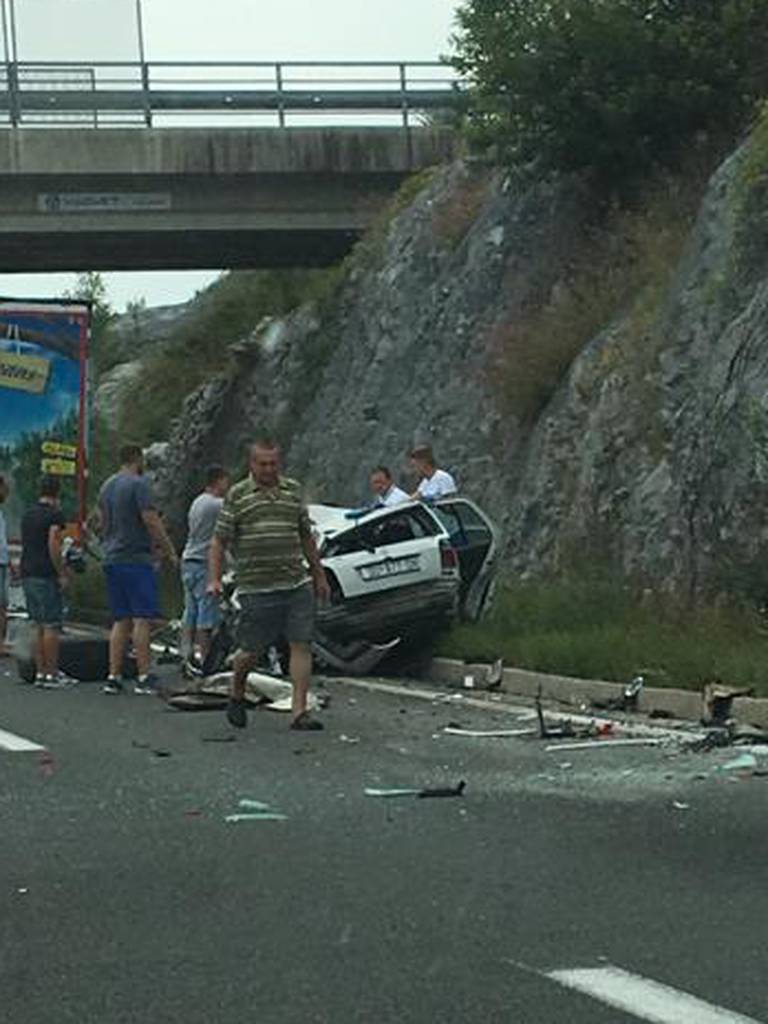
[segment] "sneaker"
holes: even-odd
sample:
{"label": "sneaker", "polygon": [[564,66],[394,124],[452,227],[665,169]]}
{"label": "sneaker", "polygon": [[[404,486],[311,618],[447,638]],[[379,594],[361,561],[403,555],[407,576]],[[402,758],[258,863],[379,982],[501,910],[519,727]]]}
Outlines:
{"label": "sneaker", "polygon": [[44,687],[45,682],[46,678],[45,674],[41,673],[36,673],[33,684],[35,687],[40,688]]}
{"label": "sneaker", "polygon": [[154,673],[150,673],[145,676],[138,678],[134,686],[134,694],[139,695],[156,695],[159,691],[159,679]]}
{"label": "sneaker", "polygon": [[229,723],[236,728],[245,728],[247,724],[247,709],[245,700],[231,698],[228,703],[226,710],[226,716]]}
{"label": "sneaker", "polygon": [[102,692],[105,694],[116,695],[124,693],[124,686],[120,679],[110,676],[105,684],[102,688]]}
{"label": "sneaker", "polygon": [[50,674],[45,675],[42,681],[38,685],[45,689],[65,689],[70,687],[76,683],[76,681],[61,671],[54,675]]}
{"label": "sneaker", "polygon": [[291,722],[290,729],[300,731],[322,731],[325,727],[320,721],[310,715],[308,711],[304,711]]}

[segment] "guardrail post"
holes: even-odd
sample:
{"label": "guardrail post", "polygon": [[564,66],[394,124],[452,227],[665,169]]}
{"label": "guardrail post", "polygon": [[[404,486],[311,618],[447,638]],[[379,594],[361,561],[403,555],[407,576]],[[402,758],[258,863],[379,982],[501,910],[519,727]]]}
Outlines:
{"label": "guardrail post", "polygon": [[150,81],[149,64],[145,61],[141,61],[141,77],[144,113],[144,119],[146,127],[152,127],[152,113],[150,87]]}
{"label": "guardrail post", "polygon": [[413,165],[413,146],[409,113],[407,70],[407,65],[404,63],[400,63],[399,68],[401,99],[401,107],[403,126],[406,138],[407,160],[409,170]]}
{"label": "guardrail post", "polygon": [[278,122],[280,128],[285,128],[286,122],[284,98],[283,75],[282,64],[276,63],[275,67],[277,92],[278,114]]}
{"label": "guardrail post", "polygon": [[17,127],[21,120],[21,114],[19,84],[18,64],[14,61],[10,61],[7,65],[7,82],[9,101],[9,119],[12,127]]}

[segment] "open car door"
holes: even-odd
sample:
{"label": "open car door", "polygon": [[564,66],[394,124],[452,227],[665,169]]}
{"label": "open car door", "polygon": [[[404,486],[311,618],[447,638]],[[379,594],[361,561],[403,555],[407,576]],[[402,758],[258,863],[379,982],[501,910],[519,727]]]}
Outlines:
{"label": "open car door", "polygon": [[477,621],[489,606],[493,595],[498,553],[498,541],[495,528],[490,520],[476,504],[465,498],[456,496],[441,499],[431,507],[448,532],[450,541],[458,556],[461,580],[460,591],[460,611],[463,618],[469,621]]}

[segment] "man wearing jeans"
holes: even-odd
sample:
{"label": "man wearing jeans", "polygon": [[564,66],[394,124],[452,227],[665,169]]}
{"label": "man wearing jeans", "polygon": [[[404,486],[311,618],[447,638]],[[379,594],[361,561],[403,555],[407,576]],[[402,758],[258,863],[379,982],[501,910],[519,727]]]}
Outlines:
{"label": "man wearing jeans", "polygon": [[320,731],[322,724],[307,713],[307,702],[312,666],[311,642],[313,633],[315,598],[327,601],[330,591],[314,540],[299,484],[280,475],[280,454],[276,443],[264,439],[253,444],[250,454],[250,475],[229,490],[220,513],[210,549],[209,593],[220,595],[224,548],[230,547],[234,555],[238,595],[241,605],[238,642],[240,648],[235,658],[231,698],[226,712],[230,724],[242,728],[248,723],[244,696],[246,677],[264,650],[283,636],[290,645],[290,674],[293,686],[291,729]]}
{"label": "man wearing jeans", "polygon": [[158,586],[153,560],[153,545],[171,565],[178,565],[178,559],[154,504],[149,484],[144,475],[143,451],[139,446],[128,444],[120,449],[120,470],[106,481],[100,492],[97,519],[104,550],[104,569],[113,621],[109,652],[109,675],[103,690],[109,694],[123,693],[122,668],[128,639],[132,636],[138,671],[135,692],[141,694],[158,693],[158,679],[151,670],[150,632],[152,621],[160,618]]}
{"label": "man wearing jeans", "polygon": [[193,500],[188,513],[188,535],[181,562],[181,575],[185,599],[184,622],[186,650],[198,664],[203,665],[210,649],[211,633],[218,624],[220,616],[218,602],[207,590],[209,549],[217,519],[223,503],[223,499],[229,487],[229,477],[223,466],[213,465],[205,471],[205,489]]}

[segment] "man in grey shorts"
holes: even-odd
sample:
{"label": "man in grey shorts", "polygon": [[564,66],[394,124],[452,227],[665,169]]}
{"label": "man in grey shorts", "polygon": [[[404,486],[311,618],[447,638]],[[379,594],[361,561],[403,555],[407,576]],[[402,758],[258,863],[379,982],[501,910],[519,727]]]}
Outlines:
{"label": "man in grey shorts", "polygon": [[284,636],[290,647],[290,672],[293,688],[291,729],[318,730],[323,726],[306,711],[312,664],[311,641],[313,636],[315,599],[326,601],[331,593],[317,550],[298,483],[280,475],[280,451],[274,442],[264,439],[253,444],[250,454],[250,475],[231,488],[224,501],[210,547],[208,589],[211,594],[220,595],[224,549],[233,549],[237,586],[241,604],[239,650],[235,659],[231,697],[226,718],[237,728],[248,724],[244,697],[246,677],[266,647]]}

